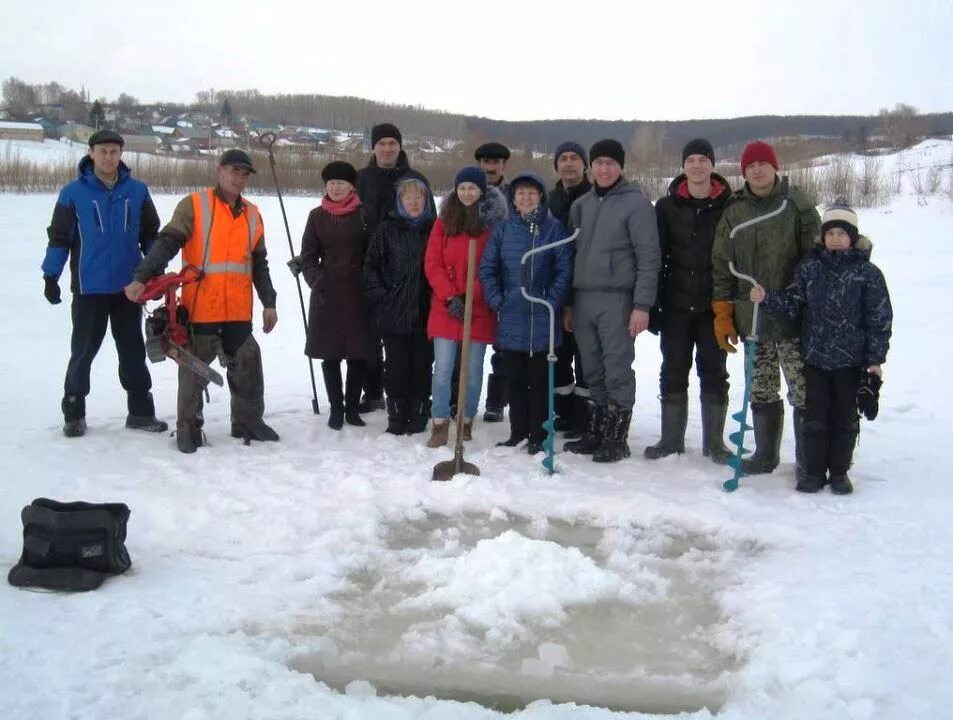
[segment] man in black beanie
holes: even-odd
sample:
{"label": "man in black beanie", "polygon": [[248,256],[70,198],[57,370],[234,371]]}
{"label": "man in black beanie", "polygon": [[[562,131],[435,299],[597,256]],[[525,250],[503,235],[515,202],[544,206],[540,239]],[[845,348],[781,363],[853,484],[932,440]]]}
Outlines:
{"label": "man in black beanie", "polygon": [[[369,237],[373,235],[374,227],[396,208],[396,187],[400,181],[413,178],[422,181],[428,188],[431,184],[423,175],[411,168],[406,154],[402,148],[402,134],[396,126],[390,123],[381,123],[373,126],[371,133],[371,145],[372,155],[366,167],[360,169],[357,174],[356,191],[366,211]],[[376,358],[369,359],[364,376],[364,394],[358,410],[363,413],[386,408],[383,393],[383,344],[378,340]],[[435,208],[431,199],[431,212],[435,215]]]}
{"label": "man in black beanie", "polygon": [[728,400],[728,374],[726,368],[726,352],[718,346],[713,325],[711,259],[716,227],[731,196],[728,180],[713,172],[714,150],[709,140],[698,138],[688,142],[681,153],[683,172],[670,183],[667,194],[656,202],[662,263],[657,304],[653,309],[653,332],[660,332],[662,363],[660,374],[661,440],[643,451],[646,459],[658,459],[674,453],[684,453],[688,410],[688,387],[694,352],[700,386],[703,444],[703,454],[718,464],[725,464],[730,456],[723,440]]}
{"label": "man in black beanie", "polygon": [[625,155],[622,145],[617,140],[605,139],[594,144],[589,152],[594,188],[574,202],[570,210],[570,227],[580,231],[576,241],[571,309],[564,319],[575,333],[591,395],[591,414],[585,435],[579,440],[565,444],[567,450],[584,454],[592,453],[595,462],[615,462],[630,455],[627,439],[635,397],[634,338],[648,327],[650,309],[655,302],[660,262],[657,227],[654,209],[637,184],[626,182],[623,175]]}
{"label": "man in black beanie", "polygon": [[[573,333],[567,329],[562,343],[557,350],[557,360],[554,372],[555,380],[555,430],[567,432],[566,438],[579,438],[585,431],[587,421],[586,412],[588,407],[589,391],[583,375],[581,360]],[[572,203],[591,189],[591,184],[587,175],[588,156],[584,148],[576,142],[566,141],[557,146],[554,155],[554,167],[559,178],[548,196],[549,211],[568,229],[569,213]]]}

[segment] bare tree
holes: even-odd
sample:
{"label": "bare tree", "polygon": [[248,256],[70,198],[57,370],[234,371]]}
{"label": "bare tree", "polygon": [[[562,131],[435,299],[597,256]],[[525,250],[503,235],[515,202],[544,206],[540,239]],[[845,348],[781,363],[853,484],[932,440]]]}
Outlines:
{"label": "bare tree", "polygon": [[139,105],[138,99],[131,95],[124,93],[120,93],[117,99],[117,105],[124,110],[131,110]]}
{"label": "bare tree", "polygon": [[878,112],[882,131],[889,139],[893,147],[897,149],[911,145],[918,137],[917,117],[919,112],[916,107],[902,103],[897,103],[893,109],[883,108]]}
{"label": "bare tree", "polygon": [[882,162],[878,158],[868,155],[864,157],[856,178],[857,182],[858,204],[868,207],[877,205],[883,200],[884,192],[884,184],[882,174]]}
{"label": "bare tree", "polygon": [[14,117],[24,117],[37,103],[36,91],[33,86],[15,77],[11,76],[3,82],[2,91],[4,108]]}

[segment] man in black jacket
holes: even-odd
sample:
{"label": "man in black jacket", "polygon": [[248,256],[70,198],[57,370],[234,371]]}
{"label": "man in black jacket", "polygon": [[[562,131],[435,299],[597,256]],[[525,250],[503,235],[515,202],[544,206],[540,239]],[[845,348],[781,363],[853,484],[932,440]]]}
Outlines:
{"label": "man in black jacket", "polygon": [[686,144],[682,152],[683,173],[673,180],[668,191],[655,205],[663,263],[660,279],[657,305],[653,310],[653,329],[661,333],[660,344],[663,358],[660,374],[661,440],[644,450],[646,459],[657,459],[675,453],[683,453],[688,409],[688,384],[694,350],[701,391],[703,454],[723,465],[731,455],[722,441],[728,400],[728,377],[725,352],[718,346],[713,329],[711,256],[716,227],[731,194],[728,182],[714,171],[714,150],[706,139],[695,139]]}
{"label": "man in black jacket", "polygon": [[[406,154],[402,148],[402,134],[396,126],[390,123],[379,123],[372,128],[371,137],[372,156],[367,166],[359,170],[357,176],[356,192],[365,208],[368,225],[369,236],[373,235],[374,228],[396,207],[396,190],[398,182],[411,178],[419,179],[429,188],[429,183],[423,175],[411,168]],[[379,339],[377,345],[376,359],[372,358],[367,364],[364,379],[364,395],[359,406],[359,411],[364,413],[385,408],[383,384],[383,346]],[[431,199],[431,215],[435,214]]]}
{"label": "man in black jacket", "polygon": [[[589,391],[583,376],[581,361],[573,333],[566,329],[563,341],[557,351],[557,362],[554,370],[555,388],[555,409],[556,415],[555,430],[567,432],[566,438],[580,437],[584,432],[587,422],[586,414]],[[551,213],[568,229],[569,210],[573,202],[592,188],[587,174],[588,156],[585,149],[575,141],[565,141],[558,146],[554,154],[554,166],[559,179],[547,198]],[[573,366],[575,359],[575,373]]]}
{"label": "man in black jacket", "polygon": [[[501,422],[504,417],[504,411],[508,394],[503,354],[494,347],[490,360],[491,371],[487,378],[487,391],[483,421],[488,423]],[[474,157],[486,174],[488,184],[496,187],[505,197],[509,197],[507,184],[505,180],[505,168],[511,154],[506,146],[498,142],[489,142],[481,145],[474,151]],[[454,381],[454,388],[458,385]]]}

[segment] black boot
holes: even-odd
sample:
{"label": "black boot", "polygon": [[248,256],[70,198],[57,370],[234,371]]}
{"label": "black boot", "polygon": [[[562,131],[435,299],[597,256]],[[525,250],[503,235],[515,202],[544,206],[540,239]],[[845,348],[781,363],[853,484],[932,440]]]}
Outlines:
{"label": "black boot", "polygon": [[386,401],[388,416],[388,423],[385,432],[395,435],[404,435],[408,421],[408,401],[404,399],[396,399],[388,397]]}
{"label": "black boot", "polygon": [[[361,373],[352,366],[348,368],[345,384],[344,411],[344,419],[347,424],[354,426],[362,427],[367,425],[360,416],[360,403],[363,378]],[[382,396],[379,403],[382,409],[384,406],[384,401]],[[375,407],[372,409],[379,409],[374,402]]]}
{"label": "black boot", "polygon": [[87,428],[85,418],[85,397],[77,395],[66,395],[61,402],[61,409],[64,417],[63,434],[67,437],[79,437],[84,435]]}
{"label": "black boot", "polygon": [[555,432],[566,432],[571,430],[573,426],[574,394],[554,394],[554,409],[555,413],[554,428]]}
{"label": "black boot", "polygon": [[588,425],[590,409],[591,404],[586,396],[581,395],[574,393],[572,397],[573,408],[572,415],[572,426],[569,430],[565,432],[564,437],[568,440],[581,438],[585,435]]}
{"label": "black boot", "polygon": [[487,387],[486,409],[482,420],[487,423],[493,423],[500,422],[504,419],[505,395],[505,382],[502,376],[496,373],[492,373],[488,376]]}
{"label": "black boot", "polygon": [[357,412],[362,413],[369,413],[378,410],[385,409],[386,405],[384,396],[382,395],[374,396],[364,395],[358,404],[357,408]]}
{"label": "black boot", "polygon": [[580,439],[564,443],[564,450],[577,454],[592,454],[598,449],[602,441],[606,423],[607,411],[605,406],[599,406],[590,401],[587,411],[588,421],[586,431]]}
{"label": "black boot", "polygon": [[800,476],[797,480],[796,487],[796,491],[804,493],[817,493],[827,484],[827,480],[823,474],[818,475],[810,474],[805,470],[800,473]]}
{"label": "black boot", "polygon": [[724,465],[733,454],[725,445],[723,437],[728,406],[727,399],[715,394],[701,394],[701,411],[703,438],[703,456],[711,458],[713,463]]}
{"label": "black boot", "polygon": [[684,454],[684,441],[688,415],[688,401],[687,394],[675,394],[661,398],[661,439],[657,444],[644,448],[644,458],[652,460],[662,458],[675,453]]}
{"label": "black boot", "polygon": [[742,472],[747,475],[766,474],[773,472],[779,462],[780,449],[783,427],[783,404],[780,399],[769,403],[752,403],[752,416],[756,449],[750,457],[742,459]]}
{"label": "black boot", "polygon": [[340,368],[340,364],[330,361],[323,361],[322,366],[322,371],[329,404],[328,426],[334,430],[341,430],[344,422],[344,394]]}
{"label": "black boot", "polygon": [[151,392],[135,392],[129,391],[127,395],[127,407],[128,413],[125,425],[126,429],[134,429],[156,433],[168,431],[168,423],[156,419],[154,401]]}
{"label": "black boot", "polygon": [[159,433],[167,431],[169,426],[167,422],[159,420],[154,416],[140,416],[128,415],[124,426],[128,429],[132,429],[141,430],[146,432]]}
{"label": "black boot", "polygon": [[407,435],[422,433],[427,429],[427,425],[430,418],[430,401],[429,400],[415,400],[409,401],[408,408],[407,420],[404,431]]}
{"label": "black boot", "polygon": [[627,438],[633,410],[611,403],[608,406],[603,441],[593,455],[593,461],[603,463],[617,462],[630,456],[630,450],[627,442]]}
{"label": "black boot", "polygon": [[853,487],[847,473],[852,464],[852,459],[860,424],[855,421],[852,426],[846,428],[838,428],[832,429],[830,440],[829,459],[831,491],[835,494],[844,495],[853,493]]}

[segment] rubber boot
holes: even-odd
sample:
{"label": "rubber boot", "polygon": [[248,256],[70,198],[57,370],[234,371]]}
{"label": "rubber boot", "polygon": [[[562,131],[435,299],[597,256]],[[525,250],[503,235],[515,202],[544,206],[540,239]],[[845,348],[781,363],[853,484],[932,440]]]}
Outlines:
{"label": "rubber boot", "polygon": [[191,454],[204,444],[204,438],[201,428],[195,420],[179,420],[176,426],[176,443],[179,451],[186,454]]}
{"label": "rubber boot", "polygon": [[329,409],[328,426],[334,430],[341,430],[344,422],[344,398],[343,387],[339,364],[322,362],[322,371],[329,402]]}
{"label": "rubber boot", "polygon": [[662,458],[675,453],[681,454],[685,452],[684,443],[688,414],[688,401],[687,394],[675,394],[661,398],[661,439],[657,444],[644,448],[644,458],[652,460]]}
{"label": "rubber boot", "polygon": [[395,399],[388,397],[386,402],[388,417],[388,423],[385,432],[395,435],[404,435],[408,420],[408,401],[404,399]]}
{"label": "rubber boot", "polygon": [[795,475],[796,482],[800,483],[801,479],[806,476],[807,472],[805,430],[805,414],[804,410],[795,407],[793,410],[793,426],[795,445],[795,456],[796,460]]}
{"label": "rubber boot", "polygon": [[616,462],[629,457],[631,453],[627,441],[628,433],[633,410],[611,403],[608,406],[603,441],[593,455],[593,462],[607,463]]}
{"label": "rubber boot", "polygon": [[715,464],[724,465],[734,454],[724,445],[724,429],[728,406],[727,400],[715,394],[701,394],[701,410],[703,441],[703,455],[710,458]]}
{"label": "rubber boot", "polygon": [[246,445],[250,440],[255,440],[261,442],[276,442],[280,439],[275,430],[265,423],[261,418],[257,420],[249,423],[232,423],[231,428],[231,436],[235,438],[240,438],[246,440]]}
{"label": "rubber boot", "polygon": [[751,475],[772,473],[779,463],[780,448],[783,428],[783,404],[780,399],[769,403],[752,403],[752,416],[756,449],[750,457],[742,459],[741,467],[744,474]]}
{"label": "rubber boot", "polygon": [[607,410],[606,406],[599,406],[590,401],[587,411],[588,421],[586,431],[580,439],[564,443],[564,450],[577,454],[593,454],[601,444],[606,424]]}

